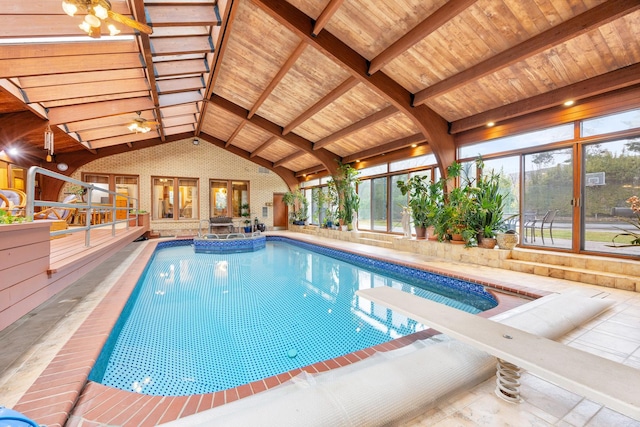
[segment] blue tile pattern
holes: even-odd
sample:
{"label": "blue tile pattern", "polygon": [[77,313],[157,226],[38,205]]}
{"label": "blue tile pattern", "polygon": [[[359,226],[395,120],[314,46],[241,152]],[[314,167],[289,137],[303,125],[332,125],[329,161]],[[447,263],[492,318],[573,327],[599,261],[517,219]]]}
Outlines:
{"label": "blue tile pattern", "polygon": [[486,304],[482,304],[478,307],[480,311],[484,311],[494,307],[498,304],[494,296],[487,292],[483,285],[406,266],[339,250],[296,240],[280,236],[268,236],[268,241],[282,241],[297,246],[337,259],[351,263],[355,265],[394,276],[404,280],[410,281],[415,280],[419,282],[427,282],[431,285],[438,291],[446,294],[460,290],[462,298],[466,294],[472,294],[486,300]]}
{"label": "blue tile pattern", "polygon": [[195,253],[191,240],[173,240],[160,243],[121,315],[90,375],[90,380],[121,389],[152,395],[192,395],[227,389],[350,353],[425,329],[423,325],[355,295],[356,290],[368,287],[391,286],[473,313],[482,310],[477,306],[490,305],[487,298],[472,283],[468,288],[471,292],[465,294],[462,285],[457,289],[440,292],[450,278],[435,279],[435,286],[411,276],[428,277],[424,272],[344,252],[269,235],[266,249],[257,252],[221,254]]}
{"label": "blue tile pattern", "polygon": [[257,251],[265,248],[266,242],[265,236],[253,236],[255,237],[232,239],[203,239],[195,238],[193,241],[194,249],[196,253],[215,253],[219,254],[224,253],[251,252]]}

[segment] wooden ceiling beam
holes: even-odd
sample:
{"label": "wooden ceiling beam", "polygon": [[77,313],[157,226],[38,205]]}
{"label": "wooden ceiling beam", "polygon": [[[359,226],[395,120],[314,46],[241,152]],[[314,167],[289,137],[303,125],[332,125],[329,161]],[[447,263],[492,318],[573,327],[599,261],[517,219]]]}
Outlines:
{"label": "wooden ceiling beam", "polygon": [[[265,143],[262,144],[252,152],[251,151],[250,158],[252,158],[256,156],[270,146],[277,142],[279,138],[275,136],[270,137]],[[242,122],[245,123],[247,122]]]}
{"label": "wooden ceiling beam", "polygon": [[323,10],[320,15],[315,22],[312,33],[313,36],[316,37],[341,6],[345,0],[331,0]]}
{"label": "wooden ceiling beam", "polygon": [[283,130],[283,134],[287,134],[314,115],[333,102],[338,98],[347,92],[359,83],[357,79],[352,76],[339,85],[310,108],[305,111],[289,123]]}
{"label": "wooden ceiling beam", "polygon": [[450,0],[433,13],[411,30],[371,60],[368,71],[369,76],[374,74],[395,58],[400,55],[425,38],[430,34],[436,30],[476,2],[476,0]]}
{"label": "wooden ceiling beam", "polygon": [[[442,173],[446,175],[446,167],[454,162],[456,152],[453,137],[448,132],[449,125],[446,120],[428,107],[424,105],[412,107],[412,94],[398,83],[383,73],[376,73],[370,77],[367,73],[368,69],[368,61],[353,49],[327,31],[320,32],[315,38],[312,34],[313,28],[313,20],[290,3],[277,0],[251,0],[259,7],[287,28],[341,66],[361,82],[388,101],[412,120],[427,139],[438,161]],[[332,175],[335,169],[334,165],[327,165]]]}
{"label": "wooden ceiling beam", "polygon": [[371,126],[399,112],[393,105],[377,112],[334,133],[320,140],[314,144],[314,150],[319,149],[336,141],[367,127]]}
{"label": "wooden ceiling beam", "polygon": [[51,86],[35,87],[23,90],[27,97],[27,102],[37,102],[58,101],[66,99],[70,99],[119,94],[124,94],[130,92],[150,91],[146,79],[142,78],[133,79],[119,80],[107,85],[94,82],[80,83],[55,86]]}
{"label": "wooden ceiling beam", "polygon": [[225,148],[225,142],[203,132],[201,136],[204,140],[214,145],[224,149],[240,157],[266,168],[270,170],[282,178],[283,180],[291,190],[295,189],[298,185],[298,181],[294,174],[294,172],[289,169],[282,167],[274,167],[272,162],[259,156],[251,157],[250,153],[236,146],[232,146]]}
{"label": "wooden ceiling beam", "polygon": [[[91,71],[116,70],[124,68],[140,68],[145,65],[140,61],[140,54],[136,52],[134,53],[123,53],[96,55],[87,61],[87,55],[76,55],[39,58],[0,59],[0,78],[11,78],[27,76],[36,76],[44,74],[55,74]],[[46,67],[42,66],[46,63]]]}
{"label": "wooden ceiling beam", "polygon": [[250,119],[256,112],[288,72],[303,52],[307,45],[303,40],[299,44],[268,85],[249,111],[248,118]]}
{"label": "wooden ceiling beam", "polygon": [[236,138],[248,121],[244,120],[240,122],[240,123],[236,128],[232,134],[227,140],[225,143],[224,148],[226,148],[230,146],[235,138]]}
{"label": "wooden ceiling beam", "polygon": [[599,27],[640,9],[640,2],[636,0],[609,0],[585,12],[535,36],[482,62],[416,93],[414,97],[413,105],[417,106],[423,104],[429,99],[458,88],[528,58]]}
{"label": "wooden ceiling beam", "polygon": [[418,144],[426,142],[426,140],[422,134],[415,134],[410,136],[392,141],[388,143],[347,156],[343,157],[342,162],[344,164],[353,162],[357,160],[361,160],[400,149],[408,147],[414,144]]}
{"label": "wooden ceiling beam", "polygon": [[144,97],[136,98],[92,103],[53,108],[49,110],[49,116],[50,124],[54,125],[109,116],[151,109],[155,107],[151,99]]}
{"label": "wooden ceiling beam", "polygon": [[307,153],[301,150],[298,151],[293,153],[273,163],[273,168],[279,167],[289,162],[306,154],[308,154]]}
{"label": "wooden ceiling beam", "polygon": [[326,168],[322,165],[316,165],[309,168],[304,169],[297,172],[295,174],[296,177],[302,177],[313,174],[323,171],[326,171]]}
{"label": "wooden ceiling beam", "polygon": [[[208,76],[208,80],[204,97],[205,101],[212,96],[221,68],[221,63],[229,41],[230,37],[226,36],[231,31],[240,2],[234,2],[230,0],[218,0],[216,6],[222,21],[222,26],[212,28],[212,37],[216,34],[215,41],[215,47],[212,62],[212,69]],[[202,128],[204,119],[207,115],[208,102],[203,102],[201,118],[196,125],[195,134],[198,137]]]}
{"label": "wooden ceiling beam", "polygon": [[286,135],[282,135],[282,128],[278,125],[258,115],[254,115],[251,119],[247,119],[248,111],[242,107],[235,104],[217,95],[213,94],[209,102],[244,120],[259,128],[273,136],[276,136],[293,146],[315,156],[332,174],[336,172],[337,168],[336,156],[332,153],[324,149],[314,151],[312,142],[292,133]]}
{"label": "wooden ceiling beam", "polygon": [[567,86],[542,94],[506,105],[472,116],[452,122],[450,132],[456,134],[468,130],[484,126],[490,121],[495,123],[560,105],[568,100],[577,100],[587,98],[640,83],[640,62],[632,65]]}
{"label": "wooden ceiling beam", "polygon": [[[160,103],[157,84],[156,83],[153,61],[153,52],[151,48],[151,43],[149,34],[139,32],[138,37],[141,52],[146,66],[145,71],[146,76],[149,83],[149,88],[155,116],[158,121],[161,121],[162,116],[159,107]],[[145,11],[144,2],[141,0],[133,0],[133,14],[136,20],[141,23],[146,25],[148,24]],[[159,126],[159,135],[161,140],[164,141],[166,136],[164,132],[163,126]]]}
{"label": "wooden ceiling beam", "polygon": [[194,3],[189,5],[189,7],[177,7],[171,4],[166,5],[160,4],[151,4],[146,7],[147,24],[153,27],[178,26],[219,26],[221,23],[215,12],[214,8],[210,5],[199,5]]}

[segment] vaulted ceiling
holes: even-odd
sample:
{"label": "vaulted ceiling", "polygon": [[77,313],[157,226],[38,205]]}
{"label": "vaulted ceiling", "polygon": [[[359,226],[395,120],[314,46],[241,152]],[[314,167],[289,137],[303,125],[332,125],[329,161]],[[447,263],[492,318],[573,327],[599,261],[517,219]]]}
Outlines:
{"label": "vaulted ceiling", "polygon": [[[30,163],[40,163],[45,156],[42,134],[49,123],[55,133],[56,162],[66,161],[73,169],[96,158],[195,136],[273,170],[291,184],[304,174],[336,170],[336,159],[346,163],[394,152],[417,153],[433,152],[441,165],[454,160],[456,135],[474,128],[555,107],[568,98],[577,100],[640,84],[640,1],[634,0],[255,0],[111,0],[111,10],[152,27],[150,36],[118,23],[122,38],[110,38],[104,24],[101,38],[88,38],[78,26],[84,16],[68,17],[55,0],[0,2],[0,150],[19,145]],[[126,127],[138,115],[154,123],[149,133],[133,133]]]}

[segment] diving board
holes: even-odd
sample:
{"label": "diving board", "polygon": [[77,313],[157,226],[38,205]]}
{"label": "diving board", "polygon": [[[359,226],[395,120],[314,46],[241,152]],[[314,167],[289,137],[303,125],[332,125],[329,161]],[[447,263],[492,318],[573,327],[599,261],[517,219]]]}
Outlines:
{"label": "diving board", "polygon": [[522,330],[465,312],[389,287],[378,287],[356,291],[358,296],[391,309],[451,337],[525,369],[534,374],[561,387],[599,403],[634,419],[640,420],[640,370],[570,347],[552,340],[529,333]]}

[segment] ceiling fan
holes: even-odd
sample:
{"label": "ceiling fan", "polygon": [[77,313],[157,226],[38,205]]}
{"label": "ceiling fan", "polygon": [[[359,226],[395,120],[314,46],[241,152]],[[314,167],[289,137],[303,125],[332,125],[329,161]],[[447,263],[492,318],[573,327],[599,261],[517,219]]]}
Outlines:
{"label": "ceiling fan", "polygon": [[153,32],[152,28],[145,24],[139,22],[126,16],[112,11],[110,0],[62,0],[62,9],[70,16],[74,16],[78,11],[86,13],[85,19],[79,26],[82,30],[86,31],[88,35],[94,38],[100,38],[100,28],[103,21],[107,21],[107,26],[112,36],[116,35],[120,32],[113,23],[108,23],[108,19],[128,26],[146,34],[150,34]]}
{"label": "ceiling fan", "polygon": [[128,129],[133,132],[138,133],[148,133],[151,129],[151,125],[157,125],[160,123],[156,121],[150,121],[142,117],[140,111],[137,112],[137,117],[133,119],[131,123],[127,125]]}

